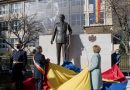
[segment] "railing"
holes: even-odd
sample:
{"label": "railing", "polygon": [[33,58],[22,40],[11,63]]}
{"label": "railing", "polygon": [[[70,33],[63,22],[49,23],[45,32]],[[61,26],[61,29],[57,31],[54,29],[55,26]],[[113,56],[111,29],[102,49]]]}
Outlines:
{"label": "railing", "polygon": [[[4,56],[0,56],[0,72],[2,70],[7,71],[5,70],[9,70],[10,66],[10,61],[9,57]],[[28,55],[27,64],[27,70],[31,70],[33,63],[32,56],[30,55]]]}
{"label": "railing", "polygon": [[[10,68],[10,62],[9,57],[4,56],[0,56],[0,90],[9,90],[4,88],[7,88],[5,87],[10,88],[9,86],[11,81],[11,77]],[[28,56],[28,59],[27,64],[28,62],[27,67],[27,72],[25,73],[25,77],[28,76],[26,77],[31,76],[32,76],[32,71],[33,65],[32,56]]]}
{"label": "railing", "polygon": [[125,54],[124,54],[122,55],[121,56],[121,61],[119,65],[119,67],[123,73],[127,76],[130,76],[130,63],[129,56]]}
{"label": "railing", "polygon": [[[128,55],[124,55],[126,54],[122,55],[121,56],[121,61],[119,65],[119,67],[123,73],[127,76],[130,76],[130,61]],[[2,56],[1,58],[0,56],[0,71],[3,70],[9,70],[9,68],[10,64],[9,66],[10,62],[9,57]],[[33,68],[33,62],[32,57],[30,54],[28,57],[27,66],[27,70],[32,70]]]}

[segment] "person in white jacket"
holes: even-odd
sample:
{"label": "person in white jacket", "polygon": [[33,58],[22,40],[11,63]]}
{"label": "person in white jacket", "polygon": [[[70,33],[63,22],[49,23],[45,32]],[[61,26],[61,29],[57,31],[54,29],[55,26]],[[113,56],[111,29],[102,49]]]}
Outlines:
{"label": "person in white jacket", "polygon": [[101,69],[101,58],[100,54],[99,54],[101,49],[98,45],[94,45],[93,47],[93,51],[94,53],[89,63],[88,67],[88,71],[90,71],[90,76],[91,86],[91,90],[100,90],[102,86],[102,82]]}

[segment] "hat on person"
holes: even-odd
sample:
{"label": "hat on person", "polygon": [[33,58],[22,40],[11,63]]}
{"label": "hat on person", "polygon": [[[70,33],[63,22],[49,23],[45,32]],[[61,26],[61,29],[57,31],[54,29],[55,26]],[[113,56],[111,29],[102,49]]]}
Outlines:
{"label": "hat on person", "polygon": [[15,42],[15,45],[21,45],[23,43],[19,41],[20,42]]}

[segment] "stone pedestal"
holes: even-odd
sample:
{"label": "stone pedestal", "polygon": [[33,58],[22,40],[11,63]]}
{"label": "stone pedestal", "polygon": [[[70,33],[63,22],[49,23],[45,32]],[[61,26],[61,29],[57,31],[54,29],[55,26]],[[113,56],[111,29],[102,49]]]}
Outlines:
{"label": "stone pedestal", "polygon": [[[84,65],[88,65],[88,60],[90,60],[93,54],[93,48],[92,50],[93,45],[97,44],[98,45],[101,47],[101,52],[100,52],[102,60],[101,58],[101,60],[102,72],[110,68],[111,66],[111,57],[112,47],[111,34],[81,34],[77,35],[72,35],[71,40],[71,44],[69,48],[69,60],[73,62],[73,63],[79,67],[83,68]],[[56,47],[55,42],[51,46],[51,43],[50,43],[52,35],[43,35],[39,37],[39,46],[40,44],[43,48],[43,53],[45,54],[46,58],[50,58],[52,63],[57,63],[56,56]],[[63,63],[63,59],[61,57],[61,64]]]}

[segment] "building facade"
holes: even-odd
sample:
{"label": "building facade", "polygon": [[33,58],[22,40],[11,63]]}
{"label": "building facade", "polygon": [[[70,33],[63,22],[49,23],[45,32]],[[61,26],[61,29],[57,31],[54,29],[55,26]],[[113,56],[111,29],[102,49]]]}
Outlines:
{"label": "building facade", "polygon": [[[8,42],[9,42],[13,47],[16,41],[17,43],[18,39],[15,35],[14,35],[10,33],[9,32],[9,23],[12,23],[12,28],[15,30],[17,30],[19,25],[19,20],[15,20],[11,21],[10,20],[15,17],[12,16],[16,16],[16,14],[20,16],[20,17],[24,15],[24,1],[20,0],[22,1],[14,0],[4,0],[0,2],[0,30],[1,32],[5,32],[6,35],[5,35]],[[0,51],[3,52],[7,51],[9,48],[9,47],[2,38],[1,40],[0,38]]]}
{"label": "building facade", "polygon": [[[43,30],[45,32],[40,34],[51,34],[53,31],[54,24],[58,21],[58,15],[60,14],[64,14],[66,18],[66,20],[71,26],[73,30],[73,34],[77,34],[84,33],[84,27],[89,27],[107,25],[112,25],[112,13],[107,13],[106,10],[107,9],[106,0],[22,0],[11,0],[13,1],[7,0],[9,2],[5,2],[4,0],[0,3],[0,30],[3,31],[9,30],[8,24],[8,20],[10,19],[12,15],[17,14],[18,14],[21,16],[27,15],[28,16],[35,15],[35,18],[41,22],[42,22]],[[7,38],[10,37],[11,37],[9,41],[13,46],[16,41],[17,43],[17,38],[13,35],[9,33],[7,33]],[[3,48],[8,49],[7,48],[7,46],[4,41],[1,40],[0,49],[1,47],[3,52]],[[19,21],[13,21],[13,28],[16,30],[19,24]],[[31,46],[35,46],[36,45],[30,44]]]}
{"label": "building facade", "polygon": [[26,12],[26,13],[31,14],[36,14],[38,19],[42,21],[44,28],[44,29],[46,32],[46,33],[50,31],[50,32],[53,31],[54,23],[56,23],[58,20],[58,15],[60,14],[64,14],[66,16],[66,20],[71,26],[73,30],[73,34],[76,34],[83,33],[83,27],[86,26],[86,27],[93,26],[110,25],[112,25],[112,14],[109,9],[109,13],[108,11],[108,7],[106,1],[107,0],[28,0],[31,1],[27,4],[26,8],[28,8]]}
{"label": "building facade", "polygon": [[71,26],[73,30],[74,35],[75,34],[81,33],[84,31],[82,30],[84,23],[85,25],[85,16],[84,12],[85,0],[29,0],[30,2],[28,3],[26,9],[27,7],[26,13],[31,14],[36,14],[38,19],[42,21],[43,27],[44,25],[45,34],[46,34],[50,33],[49,34],[53,31],[54,23],[56,23],[58,20],[58,15],[60,14],[64,14],[66,18],[66,20]]}
{"label": "building facade", "polygon": [[112,28],[113,22],[112,11],[108,2],[106,1],[108,0],[85,0],[85,5],[84,9],[85,17],[85,23],[84,27],[85,27],[84,29],[86,33],[94,34],[94,33],[98,34],[96,33],[110,33],[110,29]]}
{"label": "building facade", "polygon": [[[26,15],[29,16],[36,14],[36,19],[40,20],[42,23],[44,33],[41,34],[51,34],[53,32],[54,22],[55,24],[58,20],[58,15],[61,14],[65,14],[66,20],[71,26],[74,34],[82,33],[83,31],[82,29],[85,22],[84,20],[85,15],[84,14],[84,7],[85,3],[84,0],[25,0],[21,1],[17,0],[11,0],[13,1],[8,0],[7,2],[5,1],[1,1],[0,6],[0,25],[1,31],[7,31],[6,33],[6,37],[10,43],[14,46],[15,42],[19,41],[18,40],[16,36],[10,33],[8,33],[8,31],[10,28],[8,24],[11,17],[12,19],[13,15],[19,14],[17,15],[22,16]],[[6,51],[8,47],[6,43],[2,40],[0,45],[1,51]],[[12,21],[13,28],[16,30],[17,28],[18,30],[19,23],[18,19],[17,21]],[[31,43],[30,45],[31,46],[36,46]]]}
{"label": "building facade", "polygon": [[106,0],[86,0],[85,6],[86,6],[84,10],[86,18],[85,26],[97,26],[108,25],[112,25],[112,14],[111,10],[108,10],[109,7]]}

